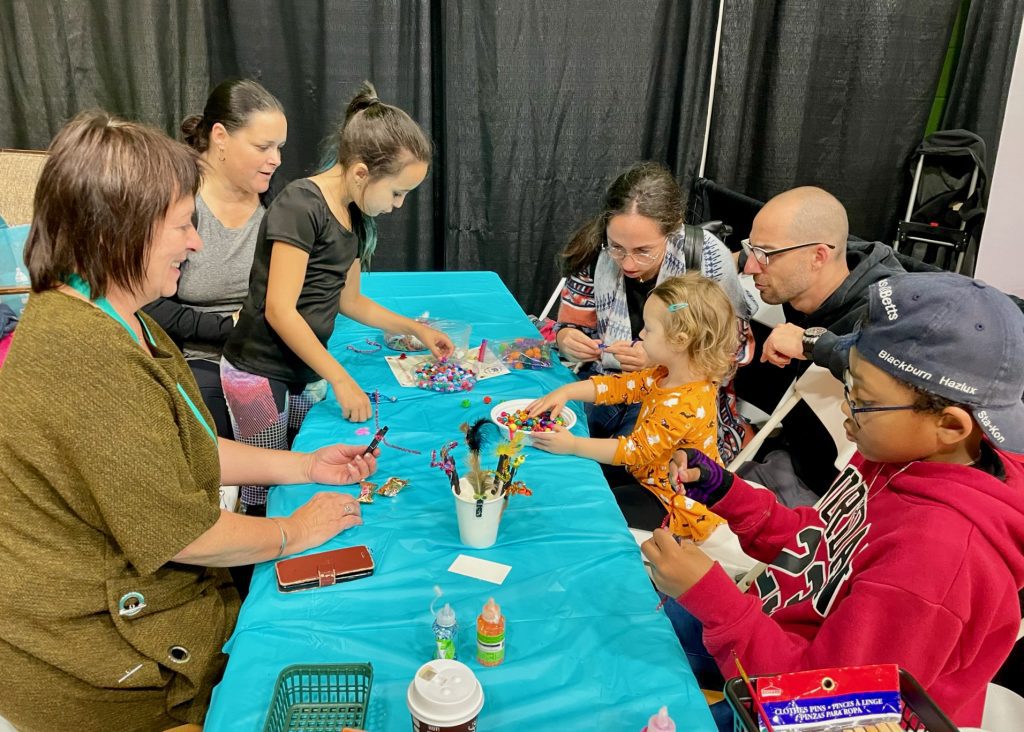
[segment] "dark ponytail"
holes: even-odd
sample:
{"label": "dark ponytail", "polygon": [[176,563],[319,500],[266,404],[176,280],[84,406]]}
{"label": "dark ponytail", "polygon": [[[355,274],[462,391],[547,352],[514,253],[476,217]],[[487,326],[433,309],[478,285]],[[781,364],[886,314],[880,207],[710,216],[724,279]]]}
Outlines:
{"label": "dark ponytail", "polygon": [[216,123],[222,124],[228,132],[233,132],[246,126],[253,113],[262,111],[271,112],[275,111],[283,113],[283,108],[278,99],[255,81],[246,79],[231,79],[221,83],[210,93],[202,115],[191,115],[182,122],[181,128],[182,138],[185,143],[201,153],[208,149],[211,130]]}
{"label": "dark ponytail", "polygon": [[635,213],[656,221],[663,235],[668,235],[678,230],[684,223],[685,198],[680,187],[670,171],[662,165],[654,162],[643,162],[634,165],[615,179],[606,191],[602,212],[582,225],[574,232],[561,256],[563,273],[567,275],[587,270],[595,263],[606,237],[606,231],[609,220],[615,216],[628,213]]}
{"label": "dark ponytail", "polygon": [[364,81],[355,97],[348,103],[344,121],[339,128],[325,143],[325,150],[319,170],[326,170],[338,163],[347,168],[360,161],[367,166],[371,180],[397,174],[406,165],[414,161],[430,164],[432,157],[432,144],[418,124],[403,110],[379,100],[375,87],[368,81]]}

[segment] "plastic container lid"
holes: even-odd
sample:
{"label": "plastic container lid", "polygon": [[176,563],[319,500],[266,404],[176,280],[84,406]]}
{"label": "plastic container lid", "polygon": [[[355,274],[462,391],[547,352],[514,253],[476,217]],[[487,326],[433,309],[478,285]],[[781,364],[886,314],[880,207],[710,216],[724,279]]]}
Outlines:
{"label": "plastic container lid", "polygon": [[668,716],[667,707],[663,705],[655,716],[650,717],[647,728],[648,732],[675,732],[676,728],[674,721]]}
{"label": "plastic container lid", "polygon": [[500,606],[495,602],[493,598],[490,598],[484,606],[481,615],[485,621],[492,623],[496,623],[500,620],[501,616]]}
{"label": "plastic container lid", "polygon": [[451,608],[449,603],[447,603],[437,612],[435,619],[436,623],[441,626],[452,626],[456,624],[456,616],[454,610]]}
{"label": "plastic container lid", "polygon": [[478,715],[484,702],[482,687],[471,670],[465,665],[457,661],[446,659],[439,659],[428,662],[420,667],[409,686],[407,694],[407,704],[411,713],[424,723],[440,726],[454,726],[470,720]]}

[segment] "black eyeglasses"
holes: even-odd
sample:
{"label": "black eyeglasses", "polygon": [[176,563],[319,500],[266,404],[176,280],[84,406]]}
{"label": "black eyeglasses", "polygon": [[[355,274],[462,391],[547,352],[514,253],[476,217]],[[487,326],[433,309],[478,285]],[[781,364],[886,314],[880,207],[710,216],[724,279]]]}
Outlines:
{"label": "black eyeglasses", "polygon": [[850,395],[850,392],[853,385],[852,380],[852,375],[848,368],[844,372],[844,398],[850,412],[851,417],[857,426],[861,426],[857,416],[858,414],[878,412],[901,411],[916,409],[916,405],[886,406],[862,407],[857,407]]}
{"label": "black eyeglasses", "polygon": [[836,246],[825,242],[812,242],[774,249],[765,249],[761,247],[751,245],[749,239],[745,239],[740,242],[742,248],[747,252],[748,256],[753,256],[755,260],[762,267],[768,267],[770,257],[786,252],[818,245],[823,245],[835,250]]}

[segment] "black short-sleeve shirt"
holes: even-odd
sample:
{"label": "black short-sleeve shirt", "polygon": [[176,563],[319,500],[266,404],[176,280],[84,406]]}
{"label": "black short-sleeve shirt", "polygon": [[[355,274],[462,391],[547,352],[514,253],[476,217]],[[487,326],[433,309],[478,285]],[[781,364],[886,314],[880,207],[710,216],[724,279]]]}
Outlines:
{"label": "black short-sleeve shirt", "polygon": [[293,383],[308,383],[320,379],[285,343],[266,320],[266,294],[272,249],[275,242],[281,242],[301,249],[309,254],[303,285],[297,303],[297,310],[322,344],[326,345],[333,330],[348,270],[364,249],[366,241],[376,235],[373,219],[363,216],[355,204],[349,207],[355,233],[344,228],[331,212],[318,186],[308,178],[290,183],[273,201],[261,224],[249,280],[249,290],[237,323],[224,347],[224,356],[236,367],[255,374]]}

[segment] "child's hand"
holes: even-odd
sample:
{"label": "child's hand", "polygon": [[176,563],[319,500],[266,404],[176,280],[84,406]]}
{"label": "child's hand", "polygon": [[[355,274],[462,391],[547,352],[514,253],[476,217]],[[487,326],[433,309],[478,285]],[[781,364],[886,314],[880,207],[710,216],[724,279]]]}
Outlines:
{"label": "child's hand", "polygon": [[678,542],[670,532],[663,529],[658,529],[653,532],[653,536],[641,545],[641,551],[651,564],[653,581],[659,590],[673,598],[677,598],[695,585],[714,566],[714,561],[693,543],[688,541]]}
{"label": "child's hand", "polygon": [[541,450],[555,454],[573,454],[576,438],[569,430],[557,424],[552,431],[538,432],[528,432],[533,446]]}
{"label": "child's hand", "polygon": [[669,465],[668,477],[672,486],[678,492],[698,502],[709,506],[711,495],[728,490],[733,480],[733,474],[700,451],[692,448],[685,448],[675,452]]}
{"label": "child's hand", "polygon": [[426,325],[421,325],[418,330],[414,335],[427,347],[436,359],[441,359],[452,355],[454,351],[454,346],[450,338],[444,333],[434,329]]}
{"label": "child's hand", "polygon": [[574,328],[563,328],[558,334],[556,338],[557,347],[562,354],[574,360],[582,362],[593,361],[600,357],[599,341],[590,338],[581,330]]}
{"label": "child's hand", "polygon": [[343,418],[351,422],[363,422],[369,419],[372,414],[372,408],[369,398],[366,394],[352,378],[347,375],[331,384],[342,412]]}
{"label": "child's hand", "polygon": [[526,409],[527,414],[531,417],[536,417],[545,412],[550,410],[550,417],[553,419],[559,415],[566,404],[568,399],[563,389],[559,387],[546,395],[535,400],[528,405]]}
{"label": "child's hand", "polygon": [[641,341],[632,342],[631,341],[618,341],[610,345],[605,349],[607,353],[614,355],[618,361],[623,372],[630,372],[639,370],[647,367],[648,363],[648,357]]}

